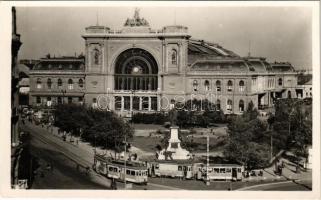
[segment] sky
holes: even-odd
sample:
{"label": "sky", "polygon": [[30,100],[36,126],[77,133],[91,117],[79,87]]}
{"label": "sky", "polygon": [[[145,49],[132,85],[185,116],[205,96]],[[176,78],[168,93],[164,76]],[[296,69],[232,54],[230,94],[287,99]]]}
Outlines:
{"label": "sky", "polygon": [[[225,48],[231,50],[241,56],[247,56],[250,50],[252,56],[266,57],[268,61],[290,62],[298,69],[312,69],[312,11],[310,7],[190,7],[184,7],[140,7],[140,17],[144,17],[149,23],[152,29],[160,29],[167,25],[183,25],[188,27],[189,34],[195,39],[201,39],[219,44]],[[85,27],[98,24],[109,27],[112,29],[122,29],[124,23],[127,18],[133,17],[135,7],[129,7],[21,7],[17,7],[17,31],[21,36],[22,45],[19,52],[19,59],[38,59],[48,54],[59,56],[70,56],[84,52],[85,46],[84,40],[80,35],[85,32]]]}

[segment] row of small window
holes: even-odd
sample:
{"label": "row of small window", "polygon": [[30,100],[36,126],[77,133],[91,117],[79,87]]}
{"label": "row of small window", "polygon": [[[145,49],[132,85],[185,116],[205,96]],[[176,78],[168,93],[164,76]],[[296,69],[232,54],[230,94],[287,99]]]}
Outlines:
{"label": "row of small window", "polygon": [[[211,172],[218,173],[230,173],[232,172],[232,168],[208,168],[208,170],[211,174]],[[237,172],[240,173],[241,173],[241,168],[237,168]],[[200,167],[199,171],[205,170],[203,169],[205,168],[201,169]]]}
{"label": "row of small window", "polygon": [[[72,79],[69,79],[68,82],[68,89],[73,89],[74,87],[74,83]],[[38,78],[36,83],[37,87],[37,89],[41,89],[42,87],[42,80],[39,78]],[[53,83],[51,79],[49,77],[47,80],[47,88],[50,89],[52,88]],[[83,79],[79,79],[78,81],[78,85],[81,89],[82,88],[84,87],[84,83]],[[57,82],[58,87],[62,87],[63,86],[63,82],[62,79],[59,78]]]}
{"label": "row of small window", "polygon": [[[233,109],[233,102],[230,98],[229,100],[228,98],[226,108],[228,111],[232,111]],[[240,99],[242,100],[239,100],[239,111],[242,112],[244,111],[245,107],[245,105],[244,100]],[[219,99],[217,100],[215,105],[217,110],[220,110],[221,108],[221,102]]]}
{"label": "row of small window", "polygon": [[[36,98],[36,102],[37,104],[46,103],[49,107],[52,103],[56,103],[61,104],[65,103],[63,99],[63,97],[57,97],[57,101],[55,102],[51,101],[54,99],[52,97],[48,97],[46,98],[46,102],[42,102],[42,100],[40,96],[37,96]],[[71,104],[72,102],[73,104],[73,97],[68,97],[67,99],[67,103]],[[81,103],[83,102],[83,97],[78,97],[78,102]]]}
{"label": "row of small window", "polygon": [[[216,90],[217,92],[221,92],[221,82],[222,81],[218,80],[215,82]],[[227,83],[227,91],[230,92],[233,90],[233,83],[230,79]],[[245,90],[245,84],[243,80],[242,80],[240,81],[239,82],[239,91],[242,92]],[[205,79],[204,84],[205,91],[210,91],[210,83],[207,79],[206,81]],[[198,91],[199,88],[198,87],[199,85],[197,80],[194,80],[193,83],[193,89],[194,91]]]}
{"label": "row of small window", "polygon": [[[132,99],[132,110],[149,110],[150,107],[150,110],[157,110],[157,97],[139,97],[135,96]],[[123,102],[123,109],[126,110],[130,110],[131,100],[130,96],[122,96],[124,97],[119,96],[115,96],[115,110],[121,110],[122,108],[122,100]],[[93,102],[94,103],[98,102],[97,101],[94,97]],[[149,102],[149,98],[150,98],[150,104]],[[140,105],[141,103],[141,107],[140,109]]]}

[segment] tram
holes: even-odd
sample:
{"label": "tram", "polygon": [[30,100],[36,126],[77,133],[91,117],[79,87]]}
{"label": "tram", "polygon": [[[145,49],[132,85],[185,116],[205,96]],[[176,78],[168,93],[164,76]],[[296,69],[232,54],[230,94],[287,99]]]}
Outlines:
{"label": "tram", "polygon": [[[198,180],[206,180],[207,178],[210,180],[223,180],[228,181],[226,180],[233,181],[241,181],[242,179],[242,175],[244,171],[244,167],[240,165],[234,164],[210,164],[207,170],[206,164],[198,164],[194,166],[194,173],[196,176]],[[207,177],[207,173],[208,171],[208,175]]]}
{"label": "tram", "polygon": [[94,161],[93,168],[96,172],[105,176],[109,178],[121,181],[127,180],[125,181],[138,184],[147,184],[148,180],[148,177],[147,166],[140,162],[128,161],[126,161],[126,168],[125,165],[125,161],[123,160],[116,160],[109,157],[106,157],[103,155],[96,154],[94,157]]}
{"label": "tram", "polygon": [[193,163],[191,163],[187,161],[181,161],[175,160],[177,161],[171,161],[163,160],[161,161],[157,161],[149,163],[149,175],[151,176],[162,177],[181,178],[188,179],[192,179],[193,177]]}
{"label": "tram", "polygon": [[[239,181],[243,180],[242,179],[242,173],[244,170],[243,166],[235,164],[210,164],[207,171],[206,164],[199,162],[192,163],[190,160],[186,161],[182,161],[176,160],[174,161],[170,160],[166,161],[162,160],[163,161],[158,161],[150,162],[148,166],[148,172],[149,176],[164,177],[178,178],[189,179],[206,180],[208,178],[211,180]],[[208,171],[208,176],[206,175]]]}

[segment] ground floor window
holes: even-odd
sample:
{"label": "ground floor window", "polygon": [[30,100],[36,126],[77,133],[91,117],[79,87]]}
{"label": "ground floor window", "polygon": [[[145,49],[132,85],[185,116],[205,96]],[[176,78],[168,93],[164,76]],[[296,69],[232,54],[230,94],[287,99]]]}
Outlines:
{"label": "ground floor window", "polygon": [[62,97],[58,97],[57,99],[57,103],[60,104],[62,104]]}
{"label": "ground floor window", "polygon": [[122,97],[124,98],[124,110],[125,110],[129,111],[130,109],[130,98],[131,97],[127,96]]}
{"label": "ground floor window", "polygon": [[144,110],[148,110],[149,108],[149,98],[147,97],[142,97],[142,109]]}
{"label": "ground floor window", "polygon": [[52,104],[51,97],[47,97],[47,106],[49,106],[49,108]]}
{"label": "ground floor window", "polygon": [[153,111],[157,110],[157,97],[151,97],[151,110],[155,110]]}
{"label": "ground floor window", "polygon": [[140,110],[140,98],[136,96],[134,96],[133,99],[133,110]]}
{"label": "ground floor window", "polygon": [[71,104],[72,102],[72,97],[68,97],[68,104]]}
{"label": "ground floor window", "polygon": [[232,111],[232,100],[229,99],[227,102],[227,109],[228,111]]}
{"label": "ground floor window", "polygon": [[241,100],[239,102],[239,111],[242,112],[244,111],[244,102],[245,101]]}
{"label": "ground floor window", "polygon": [[37,96],[36,98],[36,102],[37,104],[41,104],[41,97]]}
{"label": "ground floor window", "polygon": [[121,107],[122,97],[118,96],[115,96],[115,110],[121,110]]}

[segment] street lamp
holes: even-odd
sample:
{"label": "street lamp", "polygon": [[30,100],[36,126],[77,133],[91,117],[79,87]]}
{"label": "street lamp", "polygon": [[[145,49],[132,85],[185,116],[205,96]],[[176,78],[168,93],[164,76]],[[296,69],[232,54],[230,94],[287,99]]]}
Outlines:
{"label": "street lamp", "polygon": [[[294,110],[295,112],[294,106],[297,104],[302,102],[302,100],[299,100],[293,104],[291,108],[291,112],[289,114],[289,137],[291,134],[291,115],[292,117]],[[299,171],[299,162],[297,159],[296,173],[300,172]],[[300,122],[300,127],[301,125],[301,121]],[[293,141],[294,144],[296,141]],[[299,118],[301,119],[301,117]]]}
{"label": "street lamp", "polygon": [[209,172],[209,135],[207,135],[207,158],[206,173],[206,185],[209,186],[210,185]]}
{"label": "street lamp", "polygon": [[126,132],[125,134],[125,140],[124,144],[125,142],[124,151],[124,187],[126,190],[126,172],[127,174],[126,165],[126,153],[127,147],[126,149],[127,144],[126,139]]}

